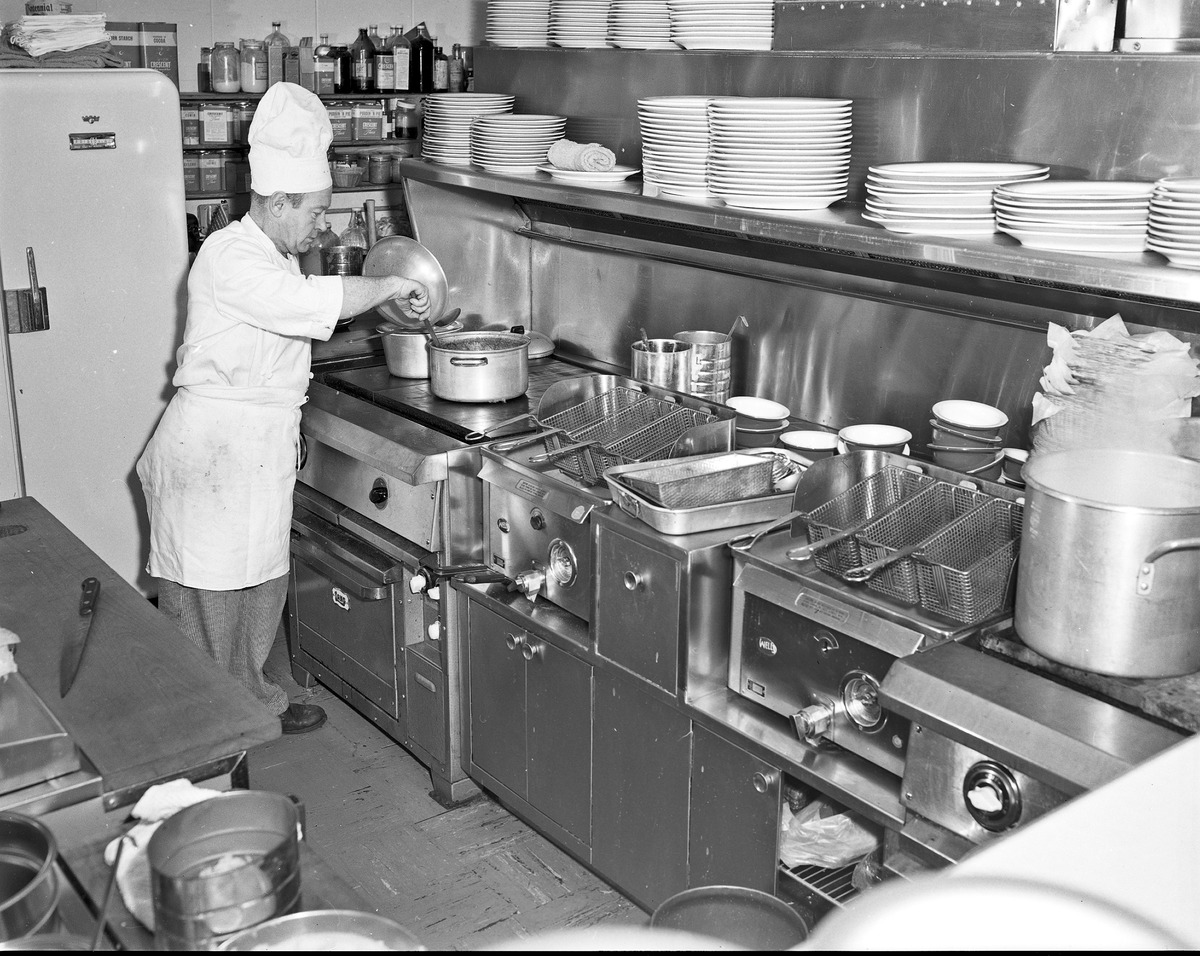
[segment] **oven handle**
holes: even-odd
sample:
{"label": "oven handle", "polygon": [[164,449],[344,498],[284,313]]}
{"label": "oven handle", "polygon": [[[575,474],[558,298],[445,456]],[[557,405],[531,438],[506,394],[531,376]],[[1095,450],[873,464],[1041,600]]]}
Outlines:
{"label": "oven handle", "polygon": [[308,564],[335,584],[359,599],[365,601],[382,600],[389,596],[389,584],[376,581],[360,573],[357,569],[333,556],[327,551],[305,538],[294,535],[291,540],[291,553],[298,559]]}

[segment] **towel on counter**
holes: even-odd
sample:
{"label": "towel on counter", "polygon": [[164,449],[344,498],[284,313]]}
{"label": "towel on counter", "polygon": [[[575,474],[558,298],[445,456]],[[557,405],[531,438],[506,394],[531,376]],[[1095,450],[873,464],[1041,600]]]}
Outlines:
{"label": "towel on counter", "polygon": [[562,169],[584,171],[605,171],[612,170],[616,164],[615,155],[612,151],[597,143],[582,144],[563,139],[552,145],[548,152],[548,161],[557,168]]}
{"label": "towel on counter", "polygon": [[12,44],[23,48],[35,57],[54,52],[69,52],[107,41],[106,24],[106,14],[59,14],[23,16],[12,25]]}
{"label": "towel on counter", "polygon": [[108,39],[69,51],[47,52],[37,57],[12,43],[11,26],[5,27],[0,40],[0,68],[20,68],[43,69],[54,68],[77,69],[97,69],[123,66],[123,61],[113,50]]}

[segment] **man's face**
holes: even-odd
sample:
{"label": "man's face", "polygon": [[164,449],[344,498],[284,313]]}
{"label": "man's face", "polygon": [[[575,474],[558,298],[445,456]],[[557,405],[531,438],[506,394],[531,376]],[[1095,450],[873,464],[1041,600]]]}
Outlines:
{"label": "man's face", "polygon": [[324,190],[306,194],[299,205],[294,207],[285,198],[279,221],[281,233],[277,243],[283,246],[290,255],[298,256],[310,249],[318,234],[326,228],[325,213],[330,205],[332,197],[332,186]]}

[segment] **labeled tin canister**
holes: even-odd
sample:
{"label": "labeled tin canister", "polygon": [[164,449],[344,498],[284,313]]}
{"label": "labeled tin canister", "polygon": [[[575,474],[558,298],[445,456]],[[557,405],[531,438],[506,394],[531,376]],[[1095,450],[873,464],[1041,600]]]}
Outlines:
{"label": "labeled tin canister", "polygon": [[230,103],[210,102],[200,104],[200,132],[199,145],[217,147],[234,145],[234,114]]}
{"label": "labeled tin canister", "polygon": [[238,101],[231,104],[234,116],[234,122],[233,143],[238,144],[249,144],[249,131],[253,118],[256,106],[254,101]]}
{"label": "labeled tin canister", "polygon": [[183,105],[181,111],[182,145],[187,146],[200,146],[200,113],[197,105]]}
{"label": "labeled tin canister", "polygon": [[225,192],[225,176],[224,161],[221,150],[201,150],[198,154],[200,186],[199,191],[204,194],[212,194]]}
{"label": "labeled tin canister", "polygon": [[183,157],[184,185],[186,194],[200,193],[201,189],[198,152],[184,152]]}

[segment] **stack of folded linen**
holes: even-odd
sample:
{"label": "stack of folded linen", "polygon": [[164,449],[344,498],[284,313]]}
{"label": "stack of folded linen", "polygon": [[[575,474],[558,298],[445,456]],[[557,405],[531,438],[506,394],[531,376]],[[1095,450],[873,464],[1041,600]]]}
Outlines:
{"label": "stack of folded linen", "polygon": [[597,143],[580,144],[567,139],[561,139],[550,147],[547,158],[550,164],[559,169],[586,171],[608,171],[613,169],[616,164],[613,151]]}
{"label": "stack of folded linen", "polygon": [[69,14],[25,16],[18,19],[12,29],[11,42],[36,57],[50,52],[69,52],[94,44],[107,42],[108,37],[105,31],[106,13],[73,15]]}

